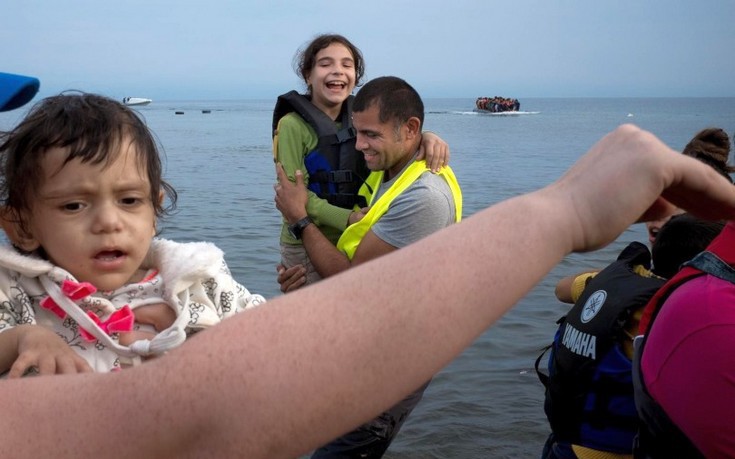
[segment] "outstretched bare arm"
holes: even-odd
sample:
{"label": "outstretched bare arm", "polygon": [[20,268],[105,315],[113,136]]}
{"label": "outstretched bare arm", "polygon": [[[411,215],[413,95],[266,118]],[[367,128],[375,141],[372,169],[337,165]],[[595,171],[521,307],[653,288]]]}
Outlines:
{"label": "outstretched bare arm", "polygon": [[[438,371],[505,313],[567,253],[601,248],[642,216],[653,218],[671,207],[666,200],[710,218],[735,217],[735,188],[708,166],[673,152],[655,137],[632,126],[623,126],[599,142],[562,179],[543,189],[498,204],[417,243],[243,313],[197,335],[167,356],[120,374],[46,377],[2,382],[4,398],[0,429],[15,440],[12,453],[17,457],[37,457],[39,452],[69,457],[295,457],[376,415]],[[430,282],[438,268],[443,280],[441,289]],[[64,422],[38,423],[38,419],[63,418]]]}

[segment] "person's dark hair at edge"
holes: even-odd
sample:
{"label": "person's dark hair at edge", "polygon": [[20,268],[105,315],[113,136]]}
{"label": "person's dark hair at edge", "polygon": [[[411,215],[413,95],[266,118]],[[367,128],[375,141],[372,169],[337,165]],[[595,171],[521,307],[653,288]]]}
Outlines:
{"label": "person's dark hair at edge", "polygon": [[684,262],[688,261],[701,252],[705,250],[712,240],[721,232],[725,225],[724,221],[709,221],[700,219],[690,214],[681,214],[672,217],[661,229],[653,245],[652,250],[653,272],[657,275],[669,279],[678,272]]}
{"label": "person's dark hair at edge", "polygon": [[722,128],[706,128],[695,135],[682,151],[683,154],[699,160],[709,165],[731,182],[733,181],[729,174],[735,171],[735,167],[727,164],[729,155],[731,148],[731,143],[728,135]]}
{"label": "person's dark hair at edge", "polygon": [[[127,138],[137,149],[140,168],[146,171],[151,187],[150,196],[157,218],[172,211],[176,208],[177,194],[175,189],[162,178],[162,164],[157,145],[152,133],[141,119],[133,110],[114,100],[94,94],[65,92],[59,95],[46,98],[37,103],[19,125],[9,132],[0,133],[0,201],[9,213],[5,217],[17,220],[23,229],[26,223],[23,215],[31,210],[34,196],[43,181],[41,164],[45,155],[52,147],[69,149],[64,164],[78,158],[84,163],[99,164],[111,164],[120,150],[119,145]],[[158,198],[163,190],[169,205],[165,208]]]}
{"label": "person's dark hair at edge", "polygon": [[405,81],[397,77],[389,76],[374,78],[368,82],[358,91],[353,104],[353,112],[363,112],[376,103],[379,110],[379,119],[383,124],[393,120],[397,125],[405,122],[412,117],[417,117],[421,122],[420,130],[423,126],[424,118],[424,105],[417,91]]}
{"label": "person's dark hair at edge", "polygon": [[[292,65],[295,71],[306,83],[312,70],[316,64],[316,56],[318,52],[335,43],[341,44],[350,50],[353,58],[355,69],[355,86],[359,87],[365,71],[364,60],[361,51],[346,38],[338,34],[322,34],[317,36],[304,48],[298,51],[294,57]],[[307,92],[311,92],[310,86]]]}

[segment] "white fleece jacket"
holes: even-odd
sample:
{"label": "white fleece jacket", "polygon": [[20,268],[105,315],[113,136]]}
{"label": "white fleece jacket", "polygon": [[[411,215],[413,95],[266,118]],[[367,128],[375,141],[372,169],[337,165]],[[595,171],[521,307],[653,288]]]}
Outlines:
{"label": "white fleece jacket", "polygon": [[[184,341],[188,334],[215,325],[222,320],[243,310],[266,302],[261,295],[253,294],[233,279],[224,259],[222,251],[212,244],[204,242],[180,243],[163,239],[155,239],[141,269],[157,270],[158,274],[139,283],[127,285],[111,292],[97,292],[79,299],[72,299],[61,291],[64,281],[78,282],[70,273],[38,257],[20,254],[11,247],[0,247],[0,333],[20,324],[35,324],[51,328],[98,372],[105,372],[120,368],[120,357],[130,358],[161,354]],[[177,318],[170,328],[160,333],[152,340],[137,341],[129,347],[118,345],[116,333],[107,333],[89,318],[88,313],[92,312],[103,322],[126,305],[133,309],[143,305],[163,302],[167,303],[176,313]],[[49,296],[59,308],[55,311],[40,304]],[[80,331],[80,325],[96,339],[85,338]]]}

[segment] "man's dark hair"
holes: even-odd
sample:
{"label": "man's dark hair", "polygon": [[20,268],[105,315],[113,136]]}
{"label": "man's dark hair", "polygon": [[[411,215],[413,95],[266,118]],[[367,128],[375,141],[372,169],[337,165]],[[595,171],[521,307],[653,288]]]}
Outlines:
{"label": "man's dark hair", "polygon": [[362,87],[356,96],[353,105],[353,112],[363,112],[376,103],[379,110],[379,119],[383,124],[393,120],[397,125],[403,123],[412,117],[419,118],[422,127],[424,120],[424,105],[417,91],[405,81],[397,77],[389,76],[372,79]]}

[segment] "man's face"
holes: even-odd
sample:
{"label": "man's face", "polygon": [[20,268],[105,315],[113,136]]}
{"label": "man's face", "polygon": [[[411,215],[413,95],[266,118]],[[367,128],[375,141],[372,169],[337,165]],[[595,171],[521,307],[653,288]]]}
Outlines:
{"label": "man's face", "polygon": [[396,126],[395,122],[381,122],[379,118],[379,108],[378,104],[373,104],[365,110],[360,112],[353,112],[353,124],[357,132],[356,149],[363,153],[368,168],[373,171],[387,170],[389,177],[394,176],[405,166],[415,153],[411,130],[405,122]]}

